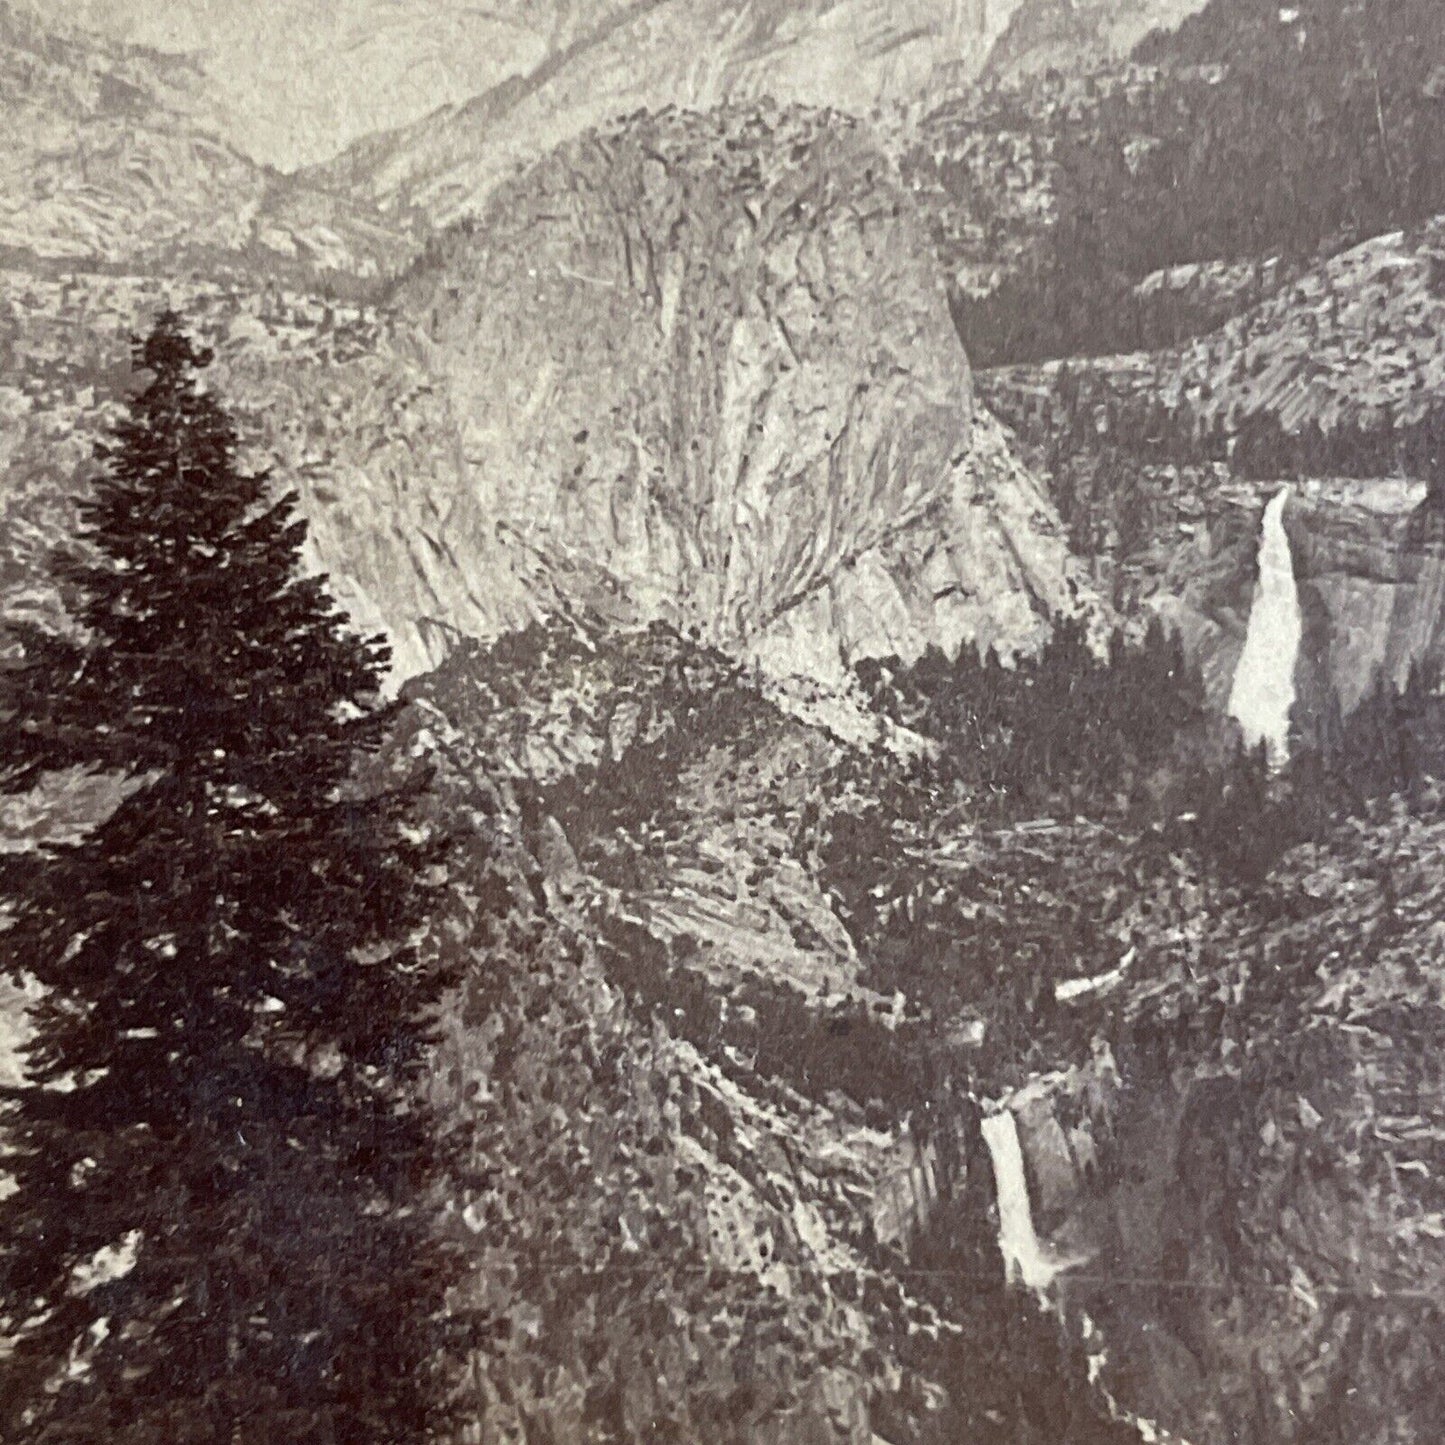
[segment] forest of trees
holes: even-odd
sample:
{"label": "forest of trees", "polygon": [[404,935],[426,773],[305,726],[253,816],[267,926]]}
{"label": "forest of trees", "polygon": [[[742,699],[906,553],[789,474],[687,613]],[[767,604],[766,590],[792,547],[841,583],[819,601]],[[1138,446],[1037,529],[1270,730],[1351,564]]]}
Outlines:
{"label": "forest of trees", "polygon": [[[586,1382],[572,1406],[600,1441],[636,1438],[643,1412],[670,1411],[661,1438],[749,1439],[741,1422],[792,1408],[823,1337],[824,1285],[786,1307],[744,1274],[713,1271],[706,1233],[677,1202],[691,1185],[670,1154],[664,1036],[771,1087],[854,1106],[878,1129],[917,1114],[960,1076],[1019,1081],[1085,1021],[1061,1014],[1052,986],[1088,961],[1112,960],[1136,910],[1194,884],[1263,895],[1280,856],[1388,796],[1425,809],[1445,765],[1445,706],[1439,669],[1421,666],[1399,690],[1381,679],[1349,717],[1327,707],[1278,774],[1207,706],[1200,670],[1159,623],[1098,645],[1082,618],[1057,618],[1038,653],[1005,663],[992,650],[865,663],[858,678],[877,709],[937,745],[922,761],[840,750],[804,807],[743,776],[793,725],[737,663],[660,625],[599,646],[569,620],[464,649],[398,704],[382,701],[385,643],[357,636],[320,579],[304,575],[295,499],[239,466],[235,428],[205,382],[209,358],[168,315],[134,351],[144,382],[104,447],[75,548],[57,564],[71,619],[62,631],[17,626],[0,680],[0,782],[18,794],[74,769],[120,781],[121,802],[78,837],[0,859],[0,971],[40,986],[25,1086],[4,1091],[8,1191],[0,1204],[0,1437],[24,1444],[235,1445],[302,1439],[337,1445],[455,1439],[465,1410],[551,1428],[556,1378]],[[671,849],[697,863],[688,780],[722,760],[729,821],[748,806],[829,894],[857,947],[863,995],[814,999],[760,972],[721,996],[691,934],[661,936],[617,903],[670,882]],[[960,1197],[924,1242],[920,1260],[968,1261],[979,1288],[923,1287],[962,1329],[928,1346],[902,1332],[891,1348],[956,1386],[952,1415],[989,1441],[1068,1419],[1071,1440],[1128,1440],[1082,1383],[1088,1365],[1004,1287],[982,1197]],[[599,896],[586,940],[550,912],[548,887],[523,835],[557,829]],[[487,781],[488,756],[564,717],[577,757],[551,780]],[[422,713],[469,720],[444,798],[393,747],[420,741]],[[645,1284],[594,1265],[628,1260],[615,1220],[626,1209],[654,1264]],[[944,1024],[971,1015],[989,1024],[965,1065]],[[665,1401],[645,1393],[662,1359],[692,1373]],[[500,966],[464,970],[441,936],[464,939]],[[489,822],[517,834],[505,870],[481,840]],[[880,1420],[928,1414],[903,1392],[879,1402]],[[696,1095],[693,1126],[728,1135],[729,1121]],[[962,834],[979,840],[977,857],[929,851]],[[462,1253],[455,1220],[470,1209],[480,1222]],[[751,1348],[758,1383],[733,1368]],[[896,1018],[877,998],[908,995]]]}
{"label": "forest of trees", "polygon": [[[990,649],[982,655],[966,645],[953,661],[934,648],[910,666],[872,661],[860,665],[859,678],[877,705],[900,723],[941,744],[937,758],[916,764],[907,790],[890,786],[901,818],[917,811],[904,798],[915,787],[928,809],[1006,826],[1044,817],[1120,824],[1128,831],[1156,830],[1165,842],[1197,849],[1236,881],[1262,878],[1282,852],[1391,795],[1418,802],[1445,773],[1445,670],[1437,660],[1418,663],[1399,687],[1381,674],[1355,708],[1344,714],[1333,692],[1305,727],[1297,718],[1289,764],[1273,773],[1262,749],[1245,747],[1232,722],[1211,713],[1198,666],[1187,657],[1181,640],[1155,618],[1136,642],[1117,631],[1102,654],[1091,647],[1083,621],[1062,617],[1038,652],[1005,666]],[[874,850],[862,836],[854,840],[861,856]]]}
{"label": "forest of trees", "polygon": [[1091,646],[1085,619],[1057,616],[1050,637],[1037,652],[1005,666],[992,648],[982,654],[966,644],[952,661],[934,648],[910,666],[868,660],[857,671],[873,702],[900,723],[940,742],[939,775],[979,817],[1020,818],[1045,814],[1123,815],[1147,804],[1166,780],[1162,771],[1196,749],[1208,747],[1212,726],[1206,710],[1202,676],[1186,656],[1180,639],[1154,620],[1137,643],[1116,631],[1102,655]]}
{"label": "forest of trees", "polygon": [[1095,86],[1083,113],[1044,106],[1028,123],[1048,127],[1057,218],[1034,261],[985,298],[956,298],[957,320],[972,358],[981,365],[1166,346],[1218,324],[1218,314],[1189,295],[1137,295],[1136,283],[1157,270],[1193,261],[1309,258],[1445,211],[1445,108],[1439,90],[1445,38],[1433,0],[1296,0],[1291,21],[1276,0],[1213,0],[1175,33],[1150,36],[1136,52],[1135,63],[1151,68],[1150,84]]}
{"label": "forest of trees", "polygon": [[[1230,721],[1206,714],[1201,680],[1177,641],[1155,624],[1137,643],[1115,636],[1104,658],[1091,651],[1079,623],[1062,622],[1040,654],[1009,666],[965,648],[954,662],[933,651],[911,667],[870,662],[859,671],[880,706],[940,744],[939,757],[906,766],[884,757],[843,766],[871,774],[834,791],[869,802],[836,810],[824,827],[818,856],[876,988],[905,987],[914,1000],[946,1017],[974,1009],[989,1021],[987,1059],[1007,1074],[1065,1024],[1052,1003],[1052,981],[1076,971],[1080,960],[1109,958],[1115,925],[1140,900],[1178,909],[1199,905],[1168,902],[1183,875],[1223,896],[1251,895],[1270,908],[1274,871],[1291,848],[1330,840],[1346,820],[1368,818],[1385,798],[1425,816],[1440,807],[1439,783],[1445,779],[1445,667],[1419,664],[1399,688],[1382,676],[1347,716],[1332,697],[1306,730],[1297,726],[1288,765],[1273,769],[1263,747],[1247,748]],[[927,840],[988,824],[975,857],[931,872],[917,852]]]}
{"label": "forest of trees", "polygon": [[1257,479],[1316,477],[1374,478],[1388,476],[1408,476],[1426,480],[1432,497],[1438,500],[1445,489],[1445,405],[1432,401],[1417,420],[1400,424],[1386,411],[1326,429],[1312,418],[1293,431],[1286,431],[1276,414],[1256,414],[1245,418],[1237,428],[1229,454],[1236,475]]}
{"label": "forest of trees", "polygon": [[145,383],[102,448],[75,547],[56,564],[70,612],[65,631],[17,625],[0,683],[0,781],[8,792],[30,791],[65,769],[123,779],[123,800],[73,840],[4,856],[0,971],[39,986],[22,1087],[4,1091],[7,1190],[0,1205],[0,1435],[8,1442],[385,1445],[440,1438],[455,1410],[449,1367],[466,1312],[449,1307],[466,1262],[438,1231],[439,1188],[456,1159],[418,1088],[440,1001],[459,973],[417,941],[447,870],[448,840],[417,824],[425,777],[366,787],[360,776],[388,739],[398,711],[379,696],[389,648],[354,633],[319,578],[303,575],[296,499],[238,466],[234,425],[200,378],[210,360],[169,313],[133,351]]}
{"label": "forest of trees", "polygon": [[[881,1129],[926,1103],[940,1083],[920,1019],[894,1028],[855,998],[822,1010],[787,984],[758,978],[725,1001],[686,953],[617,918],[603,917],[585,947],[550,913],[531,861],[494,873],[483,842],[455,858],[448,841],[500,806],[485,778],[492,723],[515,731],[551,671],[574,729],[579,668],[606,678],[594,724],[610,750],[540,789],[516,782],[524,829],[558,818],[589,871],[633,888],[680,837],[679,781],[707,758],[765,749],[784,722],[734,663],[659,626],[602,652],[564,624],[477,649],[391,705],[379,700],[385,646],[353,635],[320,580],[302,575],[296,501],[238,466],[236,432],[202,377],[209,360],[168,316],[135,352],[146,381],[103,451],[75,553],[61,565],[72,625],[59,633],[20,627],[2,685],[7,788],[21,792],[71,768],[124,778],[124,799],[75,841],[9,856],[0,877],[13,926],[0,937],[0,966],[42,987],[24,1085],[4,1096],[12,1191],[0,1202],[1,1394],[5,1440],[225,1444],[450,1440],[480,1413],[548,1428],[575,1407],[595,1439],[634,1439],[646,1409],[655,1438],[745,1440],[752,1419],[793,1407],[824,1346],[821,1283],[787,1308],[745,1274],[714,1271],[663,1128],[635,1093],[659,1023],[711,1056],[725,1043],[804,1096],[850,1096]],[[948,1368],[988,1373],[994,1393],[957,1407],[1005,1420],[1051,1326],[1005,1304],[1002,1270],[985,1233],[971,1244],[990,1283]],[[442,796],[395,772],[397,734],[415,744],[425,698],[475,722],[473,745]],[[628,1009],[597,1024],[580,964],[590,946]],[[1053,1384],[1089,1438],[1126,1438],[1064,1373]],[[462,972],[433,945],[473,931],[497,967]],[[629,1260],[619,1212],[649,1241],[649,1279],[595,1267]],[[653,1360],[687,1380],[648,1404]],[[553,1398],[558,1372],[585,1384],[585,1399]],[[461,1213],[477,1218],[465,1258],[455,1243]],[[679,1080],[647,1077],[653,1108]],[[550,1326],[535,1340],[525,1322],[540,1309]],[[422,1063],[441,1032],[439,1076]]]}

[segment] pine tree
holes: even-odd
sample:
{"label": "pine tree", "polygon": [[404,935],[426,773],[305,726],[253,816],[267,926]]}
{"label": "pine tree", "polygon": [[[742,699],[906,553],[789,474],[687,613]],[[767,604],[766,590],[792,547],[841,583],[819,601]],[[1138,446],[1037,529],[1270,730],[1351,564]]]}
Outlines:
{"label": "pine tree", "polygon": [[151,379],[98,453],[102,471],[81,510],[81,549],[57,565],[74,625],[66,632],[17,628],[18,660],[0,675],[0,782],[13,793],[67,767],[124,777],[129,793],[78,841],[10,858],[0,882],[11,925],[0,937],[0,969],[41,984],[24,1088],[9,1091],[6,1168],[16,1186],[0,1204],[0,1331],[13,1346],[0,1357],[0,1439],[19,1442],[409,1442],[438,1438],[446,1421],[443,1333],[459,1257],[439,1237],[431,1200],[450,1160],[418,1087],[437,1004],[455,977],[417,942],[445,865],[446,846],[418,821],[424,779],[360,788],[357,770],[384,747],[396,712],[378,696],[389,654],[383,640],[357,637],[320,578],[303,576],[297,500],[238,467],[235,428],[200,379],[209,361],[167,313],[133,354]]}

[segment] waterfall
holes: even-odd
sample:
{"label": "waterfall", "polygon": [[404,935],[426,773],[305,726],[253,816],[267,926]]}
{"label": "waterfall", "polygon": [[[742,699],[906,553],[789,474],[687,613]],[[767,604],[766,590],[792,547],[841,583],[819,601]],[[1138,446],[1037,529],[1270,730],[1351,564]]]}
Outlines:
{"label": "waterfall", "polygon": [[1010,1282],[1018,1282],[1043,1297],[1057,1276],[1080,1261],[1061,1258],[1040,1241],[1035,1230],[1015,1116],[1007,1107],[983,1119],[981,1130],[993,1166],[999,1216],[999,1244]]}
{"label": "waterfall", "polygon": [[[1029,1184],[1023,1172],[1023,1150],[1019,1143],[1019,1127],[1010,1108],[1003,1108],[983,1120],[984,1143],[993,1162],[994,1186],[998,1193],[998,1245],[1011,1286],[1017,1283],[1033,1290],[1041,1305],[1049,1304],[1049,1290],[1061,1273],[1088,1262],[1088,1256],[1066,1257],[1043,1242],[1033,1227],[1033,1209],[1029,1202]],[[1115,1419],[1132,1426],[1147,1445],[1189,1445],[1184,1440],[1119,1404],[1104,1382],[1104,1367],[1108,1360],[1097,1326],[1086,1312],[1078,1312],[1077,1323],[1088,1356],[1088,1381]]]}
{"label": "waterfall", "polygon": [[[1039,1239],[1035,1230],[1015,1114],[1005,1106],[982,1120],[981,1131],[992,1162],[1000,1223],[999,1244],[1010,1283],[1020,1283],[1034,1292],[1043,1306],[1049,1304],[1048,1293],[1058,1275],[1087,1262],[1088,1256],[1065,1257]],[[1076,1323],[1085,1345],[1088,1363],[1088,1384],[1097,1392],[1113,1418],[1136,1429],[1146,1445],[1189,1445],[1186,1441],[1120,1405],[1103,1380],[1107,1356],[1096,1324],[1087,1312],[1077,1312]]]}
{"label": "waterfall", "polygon": [[1290,711],[1295,698],[1294,676],[1302,635],[1301,610],[1289,542],[1282,519],[1291,491],[1286,486],[1271,500],[1265,510],[1258,556],[1258,582],[1249,618],[1246,640],[1234,677],[1228,707],[1229,715],[1238,721],[1250,745],[1264,742],[1276,767],[1287,759]]}

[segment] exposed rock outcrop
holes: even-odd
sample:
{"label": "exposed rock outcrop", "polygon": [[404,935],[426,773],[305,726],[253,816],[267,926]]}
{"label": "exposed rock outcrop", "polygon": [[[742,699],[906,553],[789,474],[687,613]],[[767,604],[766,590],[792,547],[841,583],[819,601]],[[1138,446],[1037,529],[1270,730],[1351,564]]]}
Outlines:
{"label": "exposed rock outcrop", "polygon": [[1190,924],[1166,915],[1143,938],[1137,967],[1150,982],[1129,986],[1108,1027],[1118,1049],[1034,1084],[1016,1103],[1037,1223],[1056,1246],[1089,1254],[1091,1262],[1060,1282],[1060,1303],[1077,1330],[1084,1315],[1105,1382],[1120,1403],[1198,1445],[1273,1445],[1307,1441],[1426,1442],[1437,1433],[1445,1336],[1439,1307],[1445,1226],[1438,1172],[1444,1134],[1436,1053],[1442,1025],[1438,969],[1440,813],[1437,793],[1424,820],[1392,804],[1289,856],[1262,897],[1240,896]]}
{"label": "exposed rock outcrop", "polygon": [[829,678],[855,656],[916,653],[930,641],[954,650],[966,635],[1008,649],[1029,643],[1050,613],[1080,606],[1064,540],[1044,493],[1012,458],[996,423],[979,417],[929,245],[886,161],[851,123],[832,114],[764,109],[644,119],[564,148],[497,196],[479,228],[457,232],[399,291],[396,304],[428,334],[424,361],[442,382],[461,431],[460,450],[480,505],[526,552],[593,578],[597,596],[756,654],[771,668]]}
{"label": "exposed rock outcrop", "polygon": [[1188,16],[1203,8],[1204,0],[1023,0],[992,49],[984,74],[991,79],[1015,80],[1044,73],[1050,69],[1079,71],[1126,56],[1135,43],[1152,29],[1172,29]]}
{"label": "exposed rock outcrop", "polygon": [[15,364],[0,401],[13,421],[3,448],[10,548],[2,583],[13,602],[36,606],[46,551],[68,524],[55,499],[73,486],[112,393],[126,381],[124,335],[166,304],[178,306],[217,350],[217,385],[239,416],[253,459],[301,491],[316,560],[361,625],[390,633],[403,676],[438,662],[458,636],[491,637],[550,613],[590,611],[628,624],[661,618],[757,660],[769,671],[833,683],[855,659],[977,640],[1010,651],[1039,637],[1050,614],[1086,605],[1053,510],[995,422],[978,409],[929,246],[886,161],[850,121],[830,114],[760,110],[641,120],[565,148],[498,197],[483,229],[455,231],[378,314],[284,290],[96,276],[54,282],[12,274],[0,292],[0,342]]}
{"label": "exposed rock outcrop", "polygon": [[1302,722],[1311,723],[1334,699],[1347,714],[1378,679],[1403,687],[1414,663],[1445,661],[1445,513],[1424,499],[1424,486],[1393,482],[1364,482],[1305,488],[1285,513],[1306,622],[1299,677]]}
{"label": "exposed rock outcrop", "polygon": [[460,106],[446,106],[411,126],[363,140],[309,175],[308,183],[369,195],[389,210],[417,209],[435,221],[449,221],[480,207],[507,176],[557,146],[620,116],[678,106],[699,109],[769,98],[783,104],[826,105],[859,114],[887,104],[923,99],[949,78],[968,80],[978,71],[1019,0],[606,0],[589,6],[586,24],[561,23],[536,66]]}

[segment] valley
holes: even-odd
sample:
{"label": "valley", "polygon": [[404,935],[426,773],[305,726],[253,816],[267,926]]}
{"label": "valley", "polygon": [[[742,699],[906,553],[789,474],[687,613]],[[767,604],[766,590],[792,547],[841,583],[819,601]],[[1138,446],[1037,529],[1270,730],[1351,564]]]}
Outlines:
{"label": "valley", "polygon": [[[0,107],[20,141],[0,168],[0,602],[11,670],[43,630],[74,627],[59,548],[74,547],[99,441],[135,388],[129,343],[169,309],[215,358],[204,383],[235,419],[241,460],[298,498],[305,559],[362,633],[388,639],[395,723],[357,769],[375,789],[427,776],[418,826],[457,845],[410,947],[452,978],[415,1090],[460,1141],[435,1213],[466,1265],[451,1307],[480,1323],[448,1355],[457,1445],[1130,1445],[1431,1445],[1445,1411],[1442,877],[1445,626],[1440,28],[1420,6],[1241,0],[873,0],[538,6],[509,79],[286,174],[246,157],[207,94],[204,64],[45,24],[0,0]],[[137,783],[97,771],[26,777],[0,796],[1,880],[99,825]],[[53,1013],[12,951],[0,997],[0,1084],[23,1096],[26,1038]],[[142,1348],[117,1311],[69,1377],[86,1385]],[[98,1440],[92,1415],[56,1437],[6,1405],[4,1438]]]}

